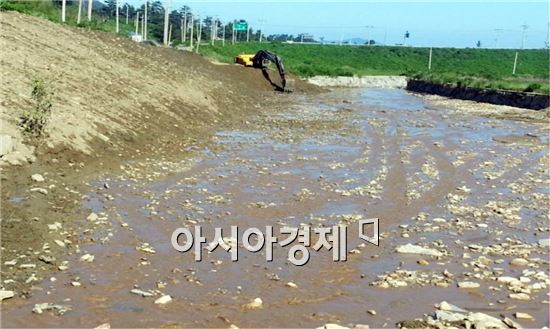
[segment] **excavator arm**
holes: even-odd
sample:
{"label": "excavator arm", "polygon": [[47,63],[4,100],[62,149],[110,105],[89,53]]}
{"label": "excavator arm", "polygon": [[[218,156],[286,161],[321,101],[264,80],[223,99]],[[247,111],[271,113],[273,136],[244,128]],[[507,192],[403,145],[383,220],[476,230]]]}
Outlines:
{"label": "excavator arm", "polygon": [[[252,59],[252,67],[261,69],[264,76],[270,83],[282,91],[286,91],[286,74],[282,59],[275,54],[266,50],[259,50]],[[269,61],[273,62],[276,66],[281,79],[282,87],[275,84],[270,78],[268,72],[268,63]]]}

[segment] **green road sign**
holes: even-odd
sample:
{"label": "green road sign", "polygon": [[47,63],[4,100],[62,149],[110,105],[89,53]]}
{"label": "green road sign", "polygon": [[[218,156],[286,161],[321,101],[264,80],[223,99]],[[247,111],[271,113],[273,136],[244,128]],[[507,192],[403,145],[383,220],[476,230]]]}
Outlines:
{"label": "green road sign", "polygon": [[235,23],[234,28],[237,31],[246,31],[248,28],[248,23],[244,21],[240,21]]}

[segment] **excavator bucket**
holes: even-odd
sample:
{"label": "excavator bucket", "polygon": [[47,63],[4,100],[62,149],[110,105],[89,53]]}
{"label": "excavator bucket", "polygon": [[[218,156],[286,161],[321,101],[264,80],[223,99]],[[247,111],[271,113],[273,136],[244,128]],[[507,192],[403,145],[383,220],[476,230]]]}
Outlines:
{"label": "excavator bucket", "polygon": [[295,88],[295,80],[293,79],[287,79],[284,88],[284,92],[294,92]]}

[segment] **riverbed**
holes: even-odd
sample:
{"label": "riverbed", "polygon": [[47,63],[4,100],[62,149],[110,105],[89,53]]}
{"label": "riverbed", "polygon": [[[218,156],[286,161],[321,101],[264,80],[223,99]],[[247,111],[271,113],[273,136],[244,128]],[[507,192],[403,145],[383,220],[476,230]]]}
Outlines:
{"label": "riverbed", "polygon": [[[340,89],[316,96],[296,96],[296,104],[287,110],[253,117],[240,128],[218,132],[208,147],[194,150],[193,156],[170,162],[143,161],[125,162],[121,176],[102,175],[90,182],[90,191],[81,204],[92,215],[77,222],[87,243],[72,248],[72,255],[61,269],[37,287],[28,299],[15,299],[2,304],[2,325],[6,327],[93,327],[107,322],[114,327],[315,327],[331,322],[346,326],[394,327],[398,321],[419,318],[434,312],[434,304],[445,301],[472,311],[512,318],[527,327],[548,326],[548,249],[543,240],[548,238],[549,155],[548,127],[545,123],[486,117],[435,106],[401,89]],[[219,248],[211,252],[205,249],[214,238],[214,228],[222,227],[228,245],[231,226],[238,226],[241,233],[252,226],[263,231],[270,225],[281,239],[281,228],[325,228],[337,225],[347,227],[346,261],[333,261],[333,250],[310,251],[310,260],[301,267],[288,260],[290,246],[273,245],[273,261],[266,261],[266,249],[251,253],[239,242],[239,261],[232,261],[231,253]],[[207,243],[201,247],[203,261],[197,262],[193,250],[176,252],[170,240],[176,228],[193,228],[201,225]],[[358,221],[377,217],[380,227],[378,246],[358,238]],[[61,308],[33,313],[33,306],[50,302]],[[533,320],[514,319],[517,312],[528,313]],[[166,304],[154,302],[166,294],[172,299]],[[515,277],[514,286],[499,277]],[[528,300],[510,297],[522,293]],[[318,239],[312,233],[312,245]]]}

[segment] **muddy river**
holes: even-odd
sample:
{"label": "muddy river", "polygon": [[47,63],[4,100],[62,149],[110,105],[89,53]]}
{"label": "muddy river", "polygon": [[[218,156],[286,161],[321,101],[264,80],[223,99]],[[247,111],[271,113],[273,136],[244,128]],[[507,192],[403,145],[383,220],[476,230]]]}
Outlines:
{"label": "muddy river", "polygon": [[[548,132],[546,124],[489,118],[436,107],[400,89],[342,89],[313,98],[302,96],[289,110],[253,118],[240,130],[220,131],[207,149],[194,149],[194,155],[177,162],[127,162],[121,176],[103,175],[90,183],[90,191],[82,205],[93,215],[77,220],[88,243],[73,247],[65,264],[37,287],[29,299],[16,298],[2,305],[3,327],[94,327],[107,322],[114,327],[316,327],[330,322],[346,326],[394,327],[401,320],[424,318],[435,311],[434,304],[445,301],[466,309],[499,317],[506,316],[527,327],[548,326],[548,247],[543,244],[548,235]],[[269,225],[280,240],[286,236],[280,230],[311,227],[311,246],[319,239],[313,229],[336,226],[347,226],[347,261],[333,261],[333,250],[308,248],[310,260],[300,267],[289,261],[289,250],[296,242],[284,247],[274,243],[272,261],[266,261],[266,247],[256,253],[246,250],[241,239],[238,243],[238,262],[220,246],[211,252],[206,248],[214,239],[214,228],[222,227],[224,240],[231,245],[231,226],[238,226],[240,236],[246,229],[255,227],[264,232]],[[193,247],[185,253],[174,250],[170,239],[177,228],[193,229],[200,225],[207,242],[199,247],[203,260],[197,263]],[[379,247],[358,238],[358,221],[378,217],[380,226]],[[528,313],[533,319],[515,319],[516,312]],[[163,295],[170,295],[171,301],[154,303]],[[53,303],[57,309],[41,308],[40,303]]]}

